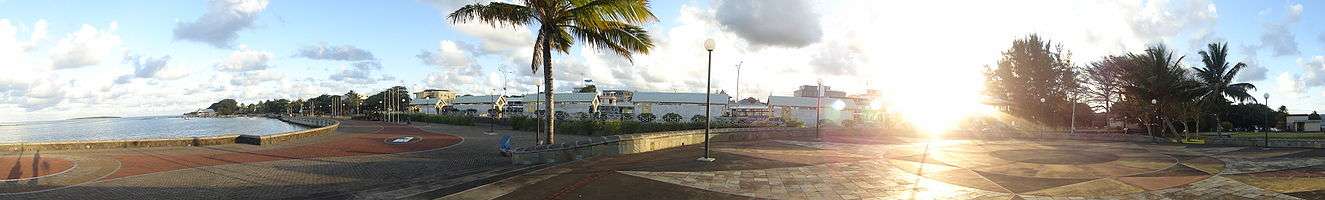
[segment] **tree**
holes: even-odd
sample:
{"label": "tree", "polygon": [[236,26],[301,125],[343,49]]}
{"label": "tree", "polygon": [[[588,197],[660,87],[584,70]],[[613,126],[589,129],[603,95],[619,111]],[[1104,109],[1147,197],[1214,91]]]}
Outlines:
{"label": "tree", "polygon": [[220,101],[212,104],[208,108],[216,112],[220,115],[231,115],[240,112],[241,107],[237,104],[239,103],[233,99],[224,99]]}
{"label": "tree", "polygon": [[360,109],[359,109],[362,105],[364,101],[360,95],[351,90],[344,95],[345,99],[345,106],[350,113],[356,114],[360,113]]}
{"label": "tree", "polygon": [[[1217,113],[1220,113],[1226,109],[1230,103],[1227,99],[1231,99],[1238,102],[1244,102],[1248,101],[1255,102],[1255,98],[1247,91],[1257,89],[1252,83],[1234,83],[1234,79],[1240,70],[1248,66],[1240,62],[1230,67],[1226,59],[1228,55],[1227,43],[1210,43],[1207,50],[1198,52],[1202,57],[1203,68],[1193,68],[1196,72],[1197,79],[1201,85],[1200,89],[1202,93],[1200,99],[1202,107],[1206,107],[1211,109]],[[1216,117],[1215,121],[1217,124],[1220,120]]]}
{"label": "tree", "polygon": [[296,100],[291,102],[289,106],[289,109],[290,107],[292,113],[302,113],[302,107],[303,109],[305,103],[303,99],[298,99]]}
{"label": "tree", "polygon": [[1315,111],[1312,112],[1312,113],[1308,115],[1308,120],[1321,120],[1321,116]]}
{"label": "tree", "polygon": [[1161,121],[1164,128],[1174,135],[1178,134],[1173,126],[1173,119],[1180,116],[1184,105],[1199,100],[1200,92],[1200,83],[1192,78],[1188,71],[1183,67],[1181,60],[1186,57],[1174,58],[1172,52],[1166,47],[1162,45],[1152,45],[1142,54],[1128,53],[1129,64],[1125,65],[1122,85],[1125,102],[1132,109],[1130,114],[1139,119],[1157,119]]}
{"label": "tree", "polygon": [[682,118],[682,116],[678,114],[674,113],[667,113],[662,116],[662,119],[667,123],[679,123]]}
{"label": "tree", "polygon": [[642,123],[649,123],[656,119],[656,117],[654,114],[650,113],[643,113],[637,116],[638,120]]}
{"label": "tree", "polygon": [[1092,62],[1085,70],[1085,81],[1088,87],[1083,88],[1087,97],[1087,101],[1092,103],[1098,105],[1100,109],[1106,113],[1112,112],[1113,103],[1119,101],[1122,93],[1122,76],[1124,72],[1124,68],[1130,61],[1127,57],[1111,55],[1104,57],[1098,61]]}
{"label": "tree", "polygon": [[587,85],[587,86],[576,88],[576,92],[579,93],[596,93],[597,91],[596,86],[594,85]]}
{"label": "tree", "polygon": [[1017,117],[1032,120],[1037,123],[1060,126],[1066,126],[1069,122],[1072,101],[1068,97],[1077,87],[1076,73],[1073,69],[1069,54],[1064,52],[1061,45],[1057,45],[1034,34],[1013,41],[1013,45],[1003,53],[996,69],[989,69],[987,73],[988,79],[987,89],[989,96],[1004,99],[1011,105],[1010,114]]}
{"label": "tree", "polygon": [[[528,26],[534,28],[536,37],[530,66],[532,71],[537,72],[537,65],[542,63],[544,93],[546,101],[545,110],[553,113],[555,102],[553,93],[552,50],[562,53],[568,53],[577,40],[586,43],[591,47],[607,50],[615,53],[633,62],[631,53],[647,53],[654,45],[647,31],[638,24],[656,21],[656,17],[651,13],[646,0],[525,0],[518,4],[498,2],[478,3],[463,6],[447,16],[452,23],[463,23],[476,21],[495,26]],[[555,120],[548,118],[545,123],[548,143],[555,143]]]}
{"label": "tree", "polygon": [[693,123],[702,123],[706,122],[707,118],[705,116],[701,115],[695,115],[691,117],[690,120]]}

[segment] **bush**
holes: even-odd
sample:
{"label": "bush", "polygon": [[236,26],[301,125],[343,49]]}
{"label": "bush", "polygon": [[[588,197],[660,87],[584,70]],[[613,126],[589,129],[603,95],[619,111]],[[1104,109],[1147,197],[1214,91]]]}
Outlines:
{"label": "bush", "polygon": [[798,120],[794,119],[789,119],[784,122],[784,126],[788,127],[792,127],[797,128],[804,127],[805,125],[804,123]]}
{"label": "bush", "polygon": [[706,117],[702,115],[695,115],[690,118],[691,123],[704,123],[707,121],[707,117]]}
{"label": "bush", "polygon": [[625,121],[631,121],[636,118],[635,117],[633,114],[629,113],[621,113],[621,115],[620,120],[624,122]]}
{"label": "bush", "polygon": [[662,119],[667,123],[676,123],[680,122],[682,118],[679,114],[673,113],[668,113],[664,115],[663,114]]}
{"label": "bush", "polygon": [[639,122],[644,123],[649,123],[655,120],[656,118],[656,116],[654,114],[650,113],[644,113],[639,115],[638,115],[637,119],[638,117]]}
{"label": "bush", "polygon": [[440,115],[417,113],[410,113],[406,114],[400,114],[401,117],[409,121],[446,124],[453,125],[463,125],[468,126],[474,124],[474,118],[466,116],[444,115]]}

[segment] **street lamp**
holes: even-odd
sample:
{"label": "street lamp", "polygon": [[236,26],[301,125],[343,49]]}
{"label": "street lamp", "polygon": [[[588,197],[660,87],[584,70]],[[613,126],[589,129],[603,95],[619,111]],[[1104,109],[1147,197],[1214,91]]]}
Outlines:
{"label": "street lamp", "polygon": [[706,162],[711,162],[715,160],[710,154],[709,145],[709,141],[711,125],[711,111],[710,107],[711,89],[711,74],[712,52],[715,48],[715,41],[711,38],[705,40],[703,45],[707,52],[708,57],[706,77],[707,81],[706,85],[705,108],[705,122],[706,124],[704,134],[705,134],[704,143],[704,156],[696,160]]}
{"label": "street lamp", "polygon": [[[1152,136],[1152,143],[1154,143],[1156,138],[1156,137],[1152,130],[1151,129],[1153,124],[1153,120],[1156,120],[1152,118],[1152,122],[1147,124],[1147,129],[1148,133]],[[1157,105],[1158,102],[1157,99],[1153,99],[1149,102],[1156,108],[1154,108],[1156,117],[1158,117],[1158,111],[1159,109]]]}
{"label": "street lamp", "polygon": [[[1269,129],[1267,128],[1263,134],[1264,147],[1267,148],[1269,147],[1268,138]],[[1264,93],[1263,96],[1265,100],[1265,104],[1268,109],[1269,107],[1269,93]],[[1267,122],[1266,126],[1272,126],[1271,124],[1272,122],[1274,120],[1270,119],[1265,122]],[[1215,123],[1218,125],[1218,122]]]}
{"label": "street lamp", "polygon": [[[1044,107],[1046,106],[1042,105],[1046,102],[1046,99],[1044,98],[1040,98],[1039,100],[1041,104],[1042,109]],[[1043,136],[1043,132],[1038,133]],[[1041,139],[1044,139],[1042,136]]]}

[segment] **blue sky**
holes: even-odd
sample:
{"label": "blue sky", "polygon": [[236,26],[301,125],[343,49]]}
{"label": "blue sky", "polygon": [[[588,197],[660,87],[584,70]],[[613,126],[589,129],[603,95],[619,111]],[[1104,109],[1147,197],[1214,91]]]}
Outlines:
{"label": "blue sky", "polygon": [[[660,22],[646,25],[659,45],[653,52],[629,62],[617,56],[580,48],[557,56],[557,89],[567,89],[589,78],[605,88],[662,91],[702,92],[703,54],[698,45],[709,37],[720,41],[714,59],[716,88],[732,92],[741,84],[740,96],[788,95],[798,85],[820,80],[851,93],[875,88],[897,98],[890,102],[899,107],[942,99],[962,99],[962,95],[913,98],[937,91],[968,95],[979,93],[979,71],[993,64],[1012,39],[1034,32],[1062,42],[1081,65],[1107,54],[1141,50],[1146,44],[1164,43],[1186,55],[1191,65],[1200,61],[1196,51],[1210,41],[1229,41],[1234,60],[1253,64],[1242,77],[1260,87],[1256,94],[1270,93],[1273,105],[1286,105],[1296,113],[1325,109],[1325,89],[1325,14],[1325,3],[1314,1],[1028,1],[1006,2],[962,1],[735,1],[654,1],[651,5]],[[128,1],[0,0],[0,64],[14,72],[0,75],[0,121],[27,121],[103,115],[172,115],[196,109],[223,98],[234,98],[246,103],[275,98],[309,98],[323,93],[340,94],[350,90],[368,94],[396,84],[419,88],[452,89],[467,93],[489,93],[504,87],[512,94],[532,92],[534,80],[528,68],[528,30],[447,23],[443,15],[468,1],[322,1],[304,0]],[[735,83],[735,64],[743,62],[742,83]],[[301,54],[304,50],[321,50],[325,55]],[[959,81],[935,81],[947,76]]]}

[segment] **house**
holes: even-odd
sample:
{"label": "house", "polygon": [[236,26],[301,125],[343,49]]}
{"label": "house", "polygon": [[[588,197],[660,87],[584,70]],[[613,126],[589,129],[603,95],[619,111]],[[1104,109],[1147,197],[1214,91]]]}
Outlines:
{"label": "house", "polygon": [[198,109],[198,110],[184,114],[185,117],[214,117],[218,114],[212,109]]}
{"label": "house", "polygon": [[445,99],[447,100],[456,98],[456,93],[452,91],[448,90],[431,89],[427,89],[422,91],[414,93],[417,99]]}
{"label": "house", "polygon": [[[597,114],[600,101],[597,97],[597,93],[554,93],[554,99],[556,104],[554,109],[558,112],[562,113],[566,113],[568,117],[576,117],[582,114],[591,116]],[[544,113],[545,107],[544,105],[545,99],[543,92],[538,94],[532,94],[524,95],[525,114],[535,114]]]}
{"label": "house", "polygon": [[442,108],[447,105],[440,99],[432,98],[430,99],[412,99],[410,103],[411,110],[418,113],[433,114],[439,114],[442,112]]}
{"label": "house", "polygon": [[515,95],[506,97],[507,101],[503,109],[503,114],[509,116],[525,116],[525,111],[526,107],[525,102],[525,96],[521,95]]}
{"label": "house", "polygon": [[506,97],[499,95],[483,95],[481,96],[464,96],[456,97],[448,107],[452,110],[472,116],[491,117],[501,117],[501,111],[504,107],[506,103]]}
{"label": "house", "polygon": [[723,93],[708,95],[701,93],[674,93],[652,92],[635,92],[630,100],[633,104],[633,110],[636,114],[651,113],[660,118],[668,113],[675,113],[680,115],[687,120],[696,115],[706,115],[705,109],[706,95],[710,104],[708,112],[710,119],[725,116],[724,112],[730,103],[730,98],[727,94]]}
{"label": "house", "polygon": [[770,107],[765,103],[754,102],[750,103],[738,103],[733,105],[728,108],[727,116],[739,119],[743,121],[759,121],[766,120],[772,116]]}
{"label": "house", "polygon": [[1321,132],[1322,120],[1319,115],[1313,116],[1309,114],[1291,114],[1285,117],[1285,121],[1288,129],[1287,131],[1296,132]]}
{"label": "house", "polygon": [[[869,105],[860,100],[852,98],[830,98],[826,97],[821,99],[809,97],[779,96],[770,96],[768,99],[768,107],[770,111],[770,116],[787,120],[793,119],[804,123],[808,126],[815,126],[816,118],[830,122],[839,122],[848,119],[861,119],[860,113]],[[816,116],[816,108],[820,108],[820,114]]]}
{"label": "house", "polygon": [[[796,97],[816,97],[816,93],[819,89],[820,86],[810,85],[802,85],[799,89],[794,91],[793,94]],[[826,97],[839,98],[846,97],[846,93],[842,91],[831,90],[831,87],[827,86],[822,86],[823,92],[823,96]]]}

